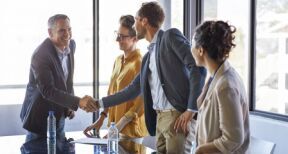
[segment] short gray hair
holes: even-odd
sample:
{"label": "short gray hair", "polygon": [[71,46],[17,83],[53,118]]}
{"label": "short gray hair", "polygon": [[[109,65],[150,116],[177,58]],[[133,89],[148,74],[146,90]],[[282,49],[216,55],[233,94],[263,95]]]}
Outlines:
{"label": "short gray hair", "polygon": [[70,21],[69,17],[67,15],[63,14],[57,14],[53,16],[48,19],[48,28],[54,28],[55,25],[58,20],[61,19],[65,20],[68,19]]}

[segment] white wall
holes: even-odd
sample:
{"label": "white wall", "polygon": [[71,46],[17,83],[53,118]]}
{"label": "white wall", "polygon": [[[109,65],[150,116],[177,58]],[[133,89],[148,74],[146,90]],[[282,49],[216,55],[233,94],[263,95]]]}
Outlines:
{"label": "white wall", "polygon": [[250,115],[250,124],[251,136],[253,136],[257,138],[262,139],[269,141],[270,141],[276,144],[276,146],[274,150],[274,154],[287,154],[288,152],[288,122],[285,122],[271,119],[262,117],[260,116]]}

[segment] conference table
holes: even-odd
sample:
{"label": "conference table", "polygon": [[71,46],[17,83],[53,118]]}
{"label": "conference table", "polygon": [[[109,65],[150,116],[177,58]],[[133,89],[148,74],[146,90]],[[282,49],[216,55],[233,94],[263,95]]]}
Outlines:
{"label": "conference table", "polygon": [[[62,140],[62,141],[57,140],[56,143],[57,154],[104,154],[108,153],[107,144],[90,144],[74,143],[73,140],[77,141],[77,140],[85,137],[82,132],[77,132],[70,134],[66,132],[66,137],[70,139]],[[4,144],[6,139],[6,146],[1,145],[2,152],[8,153],[35,154],[47,154],[47,139],[45,138],[40,139],[28,142],[24,142],[25,135],[20,135],[22,136],[0,137],[0,143],[3,142]],[[155,146],[155,138],[150,136],[142,138],[120,138],[118,146],[119,154],[149,154],[156,153]],[[13,145],[14,149],[10,149]]]}

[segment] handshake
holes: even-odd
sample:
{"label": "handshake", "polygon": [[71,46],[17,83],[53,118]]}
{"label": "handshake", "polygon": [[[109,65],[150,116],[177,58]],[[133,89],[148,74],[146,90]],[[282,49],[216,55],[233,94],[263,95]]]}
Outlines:
{"label": "handshake", "polygon": [[98,110],[99,110],[100,106],[98,100],[93,99],[91,96],[87,96],[88,95],[84,96],[84,97],[80,99],[79,103],[79,107],[83,110],[87,112],[94,112]]}

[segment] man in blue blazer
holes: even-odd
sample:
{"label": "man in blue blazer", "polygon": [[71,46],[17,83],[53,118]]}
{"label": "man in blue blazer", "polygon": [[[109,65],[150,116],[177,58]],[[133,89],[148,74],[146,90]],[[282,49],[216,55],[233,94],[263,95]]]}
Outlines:
{"label": "man in blue blazer", "polygon": [[105,108],[116,105],[142,94],[144,100],[146,125],[150,135],[154,136],[156,134],[157,145],[156,145],[158,153],[184,153],[184,147],[186,139],[187,128],[189,123],[197,111],[197,105],[196,101],[201,92],[204,82],[206,74],[206,69],[197,67],[190,51],[191,47],[189,42],[178,29],[170,29],[166,31],[161,30],[160,28],[164,20],[164,14],[163,10],[157,2],[149,2],[147,3],[143,3],[136,16],[136,23],[135,23],[138,39],[144,38],[151,43],[148,48],[148,53],[143,57],[141,71],[128,87],[117,93],[103,98],[99,101],[99,105]]}
{"label": "man in blue blazer", "polygon": [[92,102],[92,97],[86,96],[81,98],[74,96],[73,83],[74,63],[75,41],[71,39],[72,35],[71,31],[70,20],[66,15],[61,14],[57,14],[49,18],[48,25],[49,38],[45,39],[35,51],[32,57],[30,70],[29,81],[27,86],[26,93],[20,116],[23,122],[23,126],[28,132],[26,138],[26,142],[43,137],[45,138],[47,133],[47,123],[48,111],[54,111],[56,119],[56,128],[57,138],[61,139],[65,138],[64,128],[65,122],[65,118],[69,117],[71,120],[74,116],[74,111],[78,110],[78,106],[88,112],[95,111],[97,108],[96,104]]}

